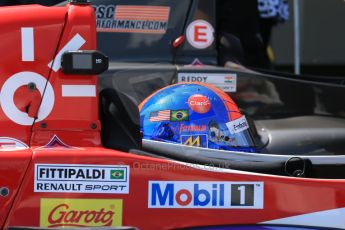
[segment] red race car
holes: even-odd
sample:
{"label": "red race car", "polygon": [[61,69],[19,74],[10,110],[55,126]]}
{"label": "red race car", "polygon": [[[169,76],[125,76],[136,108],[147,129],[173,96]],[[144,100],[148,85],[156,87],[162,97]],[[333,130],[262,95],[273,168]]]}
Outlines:
{"label": "red race car", "polygon": [[[0,7],[1,42],[0,71],[0,133],[0,229],[92,228],[119,229],[289,229],[345,229],[345,195],[344,156],[279,155],[271,153],[228,152],[141,139],[138,107],[132,98],[125,93],[104,87],[106,74],[101,81],[103,90],[99,93],[97,74],[101,73],[108,68],[108,59],[96,49],[96,24],[94,8],[83,1],[74,1],[66,6],[46,7],[37,5]],[[343,136],[343,120],[333,118],[332,135]],[[121,11],[147,11],[144,6],[131,6],[129,10],[123,6]],[[160,11],[166,16],[166,8],[157,7],[154,12]]]}

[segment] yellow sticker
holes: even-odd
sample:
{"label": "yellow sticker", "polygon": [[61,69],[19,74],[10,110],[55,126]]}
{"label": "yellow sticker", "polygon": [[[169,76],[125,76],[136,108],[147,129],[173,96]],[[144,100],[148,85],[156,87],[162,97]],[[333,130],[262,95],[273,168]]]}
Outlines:
{"label": "yellow sticker", "polygon": [[122,200],[116,199],[63,199],[59,198],[53,199],[42,198],[40,206],[40,227],[63,227],[67,228],[80,227],[103,227],[122,226]]}
{"label": "yellow sticker", "polygon": [[183,143],[184,145],[195,146],[199,147],[201,146],[200,141],[200,136],[197,136],[197,137],[193,139],[193,136],[191,136]]}

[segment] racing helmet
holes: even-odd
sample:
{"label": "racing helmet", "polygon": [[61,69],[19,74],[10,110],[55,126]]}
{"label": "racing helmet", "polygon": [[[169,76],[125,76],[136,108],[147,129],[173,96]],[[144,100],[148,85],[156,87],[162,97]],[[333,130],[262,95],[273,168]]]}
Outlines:
{"label": "racing helmet", "polygon": [[229,95],[214,86],[203,83],[179,83],[164,88],[154,93],[147,98],[139,105],[141,130],[144,139],[206,148],[222,150],[226,150],[250,152],[256,152],[253,139],[249,128],[249,124]]}

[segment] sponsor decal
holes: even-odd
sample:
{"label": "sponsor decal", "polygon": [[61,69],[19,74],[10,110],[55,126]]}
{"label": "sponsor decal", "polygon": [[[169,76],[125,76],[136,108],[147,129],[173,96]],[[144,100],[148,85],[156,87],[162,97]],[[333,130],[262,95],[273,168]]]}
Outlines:
{"label": "sponsor decal", "polygon": [[40,227],[65,227],[69,228],[90,227],[105,227],[122,226],[122,209],[123,207],[122,200],[116,199],[65,199],[43,198],[40,202]]}
{"label": "sponsor decal", "polygon": [[65,149],[78,149],[80,148],[73,147],[66,144],[56,135],[55,134],[52,138],[45,146],[37,148],[38,149],[52,149],[56,150]]}
{"label": "sponsor decal", "polygon": [[189,111],[187,110],[172,110],[171,113],[170,121],[175,122],[185,121],[189,121]]}
{"label": "sponsor decal", "polygon": [[168,23],[170,11],[170,7],[162,6],[153,6],[131,5],[119,5],[115,6],[113,5],[100,5],[94,7],[96,14],[96,21],[97,31],[102,32],[112,32],[135,33],[164,34],[166,33],[168,27]]}
{"label": "sponsor decal", "polygon": [[28,146],[23,142],[19,140],[9,137],[0,137],[0,151],[4,151],[19,150],[28,149]]}
{"label": "sponsor decal", "polygon": [[206,74],[188,73],[179,73],[178,76],[178,82],[199,82],[206,83],[208,78],[207,75],[206,76],[202,76]]}
{"label": "sponsor decal", "polygon": [[93,165],[71,164],[35,164],[35,183],[34,192],[73,193],[96,193],[119,194],[129,194],[129,166],[119,165]]}
{"label": "sponsor decal", "polygon": [[185,132],[202,132],[206,131],[207,127],[206,125],[187,125],[181,124],[180,127],[180,133]]}
{"label": "sponsor decal", "polygon": [[213,85],[219,88],[225,92],[236,92],[237,88],[237,76],[236,74],[226,73],[179,73],[178,76],[178,81],[179,83],[184,82],[197,82],[208,83]]}
{"label": "sponsor decal", "polygon": [[169,121],[170,119],[170,110],[160,110],[162,111],[157,111],[151,112],[149,120],[151,122],[165,121]]}
{"label": "sponsor decal", "polygon": [[191,96],[190,96],[188,100],[188,104],[191,109],[195,112],[202,114],[206,113],[210,110],[211,106],[211,102],[210,101],[207,97],[200,94],[195,94]]}
{"label": "sponsor decal", "polygon": [[197,49],[205,49],[212,45],[212,44],[214,40],[214,29],[212,25],[208,22],[203,20],[196,20],[189,24],[186,31],[187,36],[187,40],[191,46]]}
{"label": "sponsor decal", "polygon": [[249,128],[249,125],[245,117],[246,116],[241,116],[241,117],[235,120],[231,121],[227,123],[226,124],[231,134],[239,133]]}
{"label": "sponsor decal", "polygon": [[199,209],[203,208],[212,209],[263,209],[264,199],[264,182],[240,182],[204,181],[149,181],[148,208],[195,208]]}
{"label": "sponsor decal", "polygon": [[181,135],[181,143],[185,145],[199,147],[207,148],[208,146],[208,139],[207,135]]}

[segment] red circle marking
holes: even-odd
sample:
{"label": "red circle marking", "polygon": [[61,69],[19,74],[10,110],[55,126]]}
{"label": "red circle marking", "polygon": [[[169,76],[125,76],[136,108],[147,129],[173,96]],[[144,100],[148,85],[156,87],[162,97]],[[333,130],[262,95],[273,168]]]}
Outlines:
{"label": "red circle marking", "polygon": [[188,104],[191,109],[195,112],[202,114],[206,113],[210,110],[211,106],[211,102],[210,101],[207,97],[200,94],[197,94],[190,96],[188,100]]}
{"label": "red circle marking", "polygon": [[[175,197],[176,201],[179,205],[184,206],[188,205],[192,201],[192,197],[191,193],[187,190],[185,189],[183,189],[177,192]],[[187,199],[183,201],[182,199],[181,201],[181,197],[183,194],[186,195]]]}

